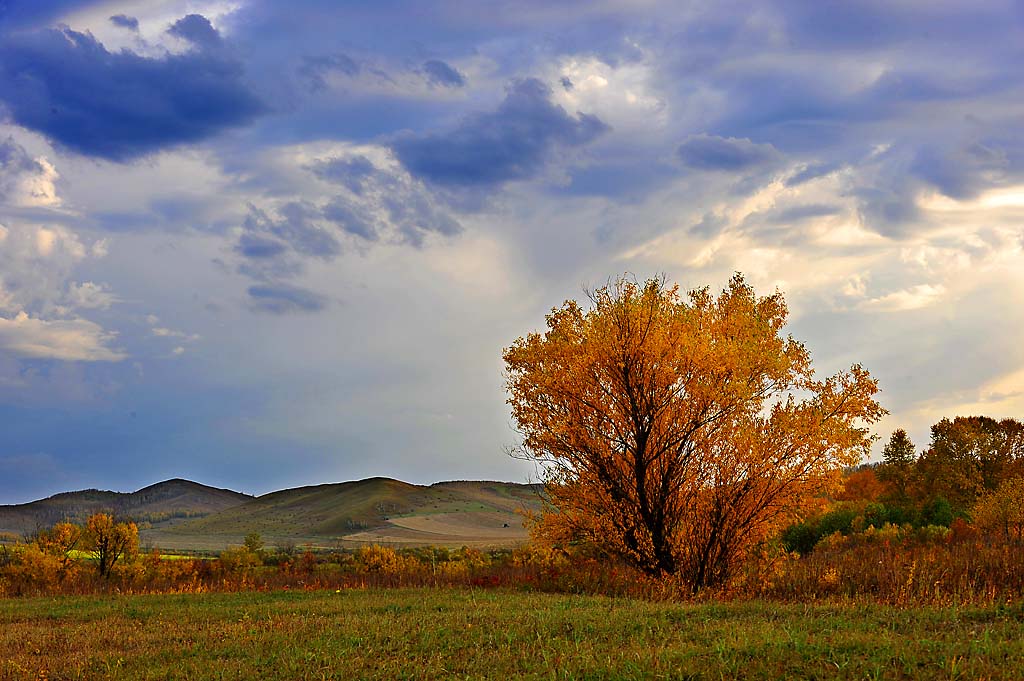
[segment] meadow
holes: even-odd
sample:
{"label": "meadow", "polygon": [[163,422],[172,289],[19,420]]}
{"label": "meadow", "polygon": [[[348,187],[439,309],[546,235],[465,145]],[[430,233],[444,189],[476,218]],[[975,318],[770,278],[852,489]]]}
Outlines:
{"label": "meadow", "polygon": [[[188,555],[141,548],[136,524],[97,513],[83,525],[65,522],[0,547],[0,679],[274,679],[425,678],[682,679],[691,678],[1024,679],[1024,550],[1017,515],[1021,497],[1014,477],[970,506],[931,499],[900,503],[871,467],[850,472],[842,496],[746,552],[726,580],[702,587],[679,574],[654,576],[592,542],[523,541],[503,548],[433,546],[398,540],[387,545],[266,544],[258,531],[222,551]],[[493,510],[484,511],[448,487],[476,489],[476,483],[455,483],[437,488],[404,490],[423,497],[419,506],[358,500],[370,515],[412,510],[378,519],[392,527],[453,538],[496,524]],[[287,507],[313,518],[336,489],[313,489],[315,504],[286,493]],[[221,523],[237,532],[242,515],[233,509],[188,522]],[[276,499],[242,502],[267,506],[277,519],[288,517]],[[396,485],[375,479],[371,492],[392,494]]]}
{"label": "meadow", "polygon": [[503,589],[455,588],[354,589],[162,595],[111,595],[5,600],[0,611],[0,679],[413,679],[432,678],[659,679],[748,678],[939,679],[1018,678],[1024,663],[1024,610],[1019,606],[902,608],[868,603],[823,602],[810,605],[778,602],[676,603],[587,595],[528,593]]}

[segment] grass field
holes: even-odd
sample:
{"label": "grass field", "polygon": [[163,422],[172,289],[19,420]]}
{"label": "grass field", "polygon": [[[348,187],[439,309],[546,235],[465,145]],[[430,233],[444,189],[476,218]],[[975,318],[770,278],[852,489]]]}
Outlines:
{"label": "grass field", "polygon": [[720,678],[975,679],[1020,678],[1024,665],[1024,610],[1021,606],[965,609],[918,608],[902,609],[873,605],[789,605],[766,603],[682,604],[488,590],[385,589],[340,591],[85,597],[0,600],[0,679],[241,679],[462,678],[649,679]]}

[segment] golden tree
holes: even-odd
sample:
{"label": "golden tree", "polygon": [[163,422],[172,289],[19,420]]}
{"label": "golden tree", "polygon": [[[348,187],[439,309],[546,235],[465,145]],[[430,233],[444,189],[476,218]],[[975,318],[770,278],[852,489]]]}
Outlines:
{"label": "golden tree", "polygon": [[865,428],[886,413],[874,399],[878,385],[860,365],[820,381],[814,379],[809,355],[802,343],[781,334],[789,314],[781,293],[759,298],[738,273],[717,298],[706,288],[691,291],[685,298],[662,278],[640,283],[624,277],[590,293],[590,310],[570,299],[547,315],[547,332],[522,336],[504,351],[510,404],[524,440],[516,453],[542,462],[551,508],[535,528],[550,539],[570,536],[591,541],[653,575],[678,574],[695,589],[723,582],[739,560],[816,495],[833,487],[842,468],[857,462],[872,440]]}
{"label": "golden tree", "polygon": [[117,562],[122,559],[126,561],[134,559],[138,552],[139,539],[137,526],[132,522],[115,522],[111,515],[104,513],[98,513],[88,517],[85,529],[85,545],[96,561],[99,574],[106,577]]}
{"label": "golden tree", "polygon": [[56,557],[59,563],[60,572],[62,576],[67,572],[72,563],[75,550],[82,542],[83,536],[82,527],[69,522],[58,522],[50,530],[41,532],[36,542],[39,548],[45,553]]}
{"label": "golden tree", "polygon": [[1014,540],[1018,542],[1024,540],[1024,476],[1005,479],[995,490],[980,498],[972,509],[972,515],[975,525],[984,530],[1002,535],[1005,540]]}

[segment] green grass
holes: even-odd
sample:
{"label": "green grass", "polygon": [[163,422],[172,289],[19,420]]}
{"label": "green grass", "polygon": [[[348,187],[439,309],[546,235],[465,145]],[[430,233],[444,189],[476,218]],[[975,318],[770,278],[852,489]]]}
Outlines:
{"label": "green grass", "polygon": [[1024,609],[1018,606],[982,609],[896,608],[862,605],[785,605],[770,603],[678,604],[499,591],[411,589],[65,598],[0,601],[0,678],[37,678],[43,670],[49,679],[158,679],[543,678],[547,679],[826,678],[869,679],[936,678],[1017,678],[1024,667]]}

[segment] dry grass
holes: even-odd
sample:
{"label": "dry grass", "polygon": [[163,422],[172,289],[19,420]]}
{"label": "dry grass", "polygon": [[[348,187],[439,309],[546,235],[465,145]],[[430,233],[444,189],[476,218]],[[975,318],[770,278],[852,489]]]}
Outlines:
{"label": "dry grass", "polygon": [[697,678],[990,679],[1017,678],[1024,665],[1024,625],[1021,608],[898,608],[876,605],[810,605],[766,603],[692,604],[472,589],[343,590],[335,591],[143,596],[72,597],[7,601],[0,613],[0,679],[383,679],[442,678],[673,679]]}

